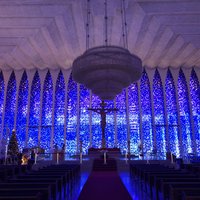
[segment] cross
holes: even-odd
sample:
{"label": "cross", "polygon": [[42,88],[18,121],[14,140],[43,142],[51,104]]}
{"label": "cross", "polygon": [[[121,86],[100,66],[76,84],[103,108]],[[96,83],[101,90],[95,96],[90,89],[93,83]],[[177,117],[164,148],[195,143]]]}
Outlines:
{"label": "cross", "polygon": [[99,114],[100,114],[101,118],[101,122],[102,138],[102,148],[106,148],[105,132],[106,122],[106,114],[109,112],[114,111],[118,111],[118,109],[116,108],[105,108],[106,104],[104,101],[103,99],[102,102],[100,104],[100,108],[89,108],[87,109],[95,112]]}

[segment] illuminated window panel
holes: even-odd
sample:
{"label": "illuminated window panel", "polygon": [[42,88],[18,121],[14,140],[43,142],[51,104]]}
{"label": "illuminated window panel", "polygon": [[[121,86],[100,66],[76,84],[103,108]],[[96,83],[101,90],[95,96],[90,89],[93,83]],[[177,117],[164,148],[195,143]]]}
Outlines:
{"label": "illuminated window panel", "polygon": [[68,87],[68,91],[67,96],[68,94],[67,100],[68,98],[67,109],[67,123],[66,142],[66,152],[70,155],[72,155],[76,153],[77,147],[77,137],[76,133],[77,129],[77,94],[77,84],[72,80],[72,76],[71,75],[69,80]]}
{"label": "illuminated window panel", "polygon": [[60,72],[57,79],[56,83],[55,100],[54,120],[54,136],[53,143],[54,145],[57,144],[58,148],[61,149],[63,144],[64,144],[64,131],[65,113],[65,81],[62,73],[60,70]]}
{"label": "illuminated window panel", "polygon": [[196,144],[196,148],[198,156],[200,155],[200,87],[198,79],[196,74],[194,70],[194,68],[191,73],[190,82],[191,101],[192,109],[192,113],[194,124],[194,132]]}
{"label": "illuminated window panel", "polygon": [[117,134],[118,146],[122,152],[128,151],[128,147],[127,144],[128,140],[127,135],[127,125],[126,108],[126,98],[125,89],[124,89],[121,94],[117,95],[116,98],[116,105],[119,110],[118,112],[117,110]]}
{"label": "illuminated window panel", "polygon": [[142,120],[141,118],[142,123],[142,127],[143,141],[142,140],[143,146],[143,151],[146,155],[147,152],[151,152],[153,148],[153,144],[152,125],[152,109],[150,91],[150,85],[147,73],[144,71],[142,76],[141,79],[140,92],[141,98],[141,102]]}
{"label": "illuminated window panel", "polygon": [[40,105],[41,107],[40,100],[40,93],[41,89],[40,80],[38,72],[36,72],[33,79],[31,87],[30,100],[30,106],[29,123],[28,140],[28,147],[32,147],[40,145],[38,143],[38,141],[39,126],[40,118]]}
{"label": "illuminated window panel", "polygon": [[138,92],[138,87],[137,83],[134,83],[130,85],[128,89],[129,107],[129,115],[130,133],[130,148],[131,154],[138,154],[139,152],[138,146],[140,139],[140,120],[139,109]]}
{"label": "illuminated window panel", "polygon": [[171,73],[170,70],[168,70],[165,85],[166,103],[166,112],[168,124],[169,145],[169,149],[172,153],[178,157],[180,156],[180,146],[179,142],[180,140],[178,130],[178,113],[177,108],[176,93],[174,81]]}
{"label": "illuminated window panel", "polygon": [[182,139],[183,145],[182,144],[183,150],[183,155],[187,155],[187,153],[192,153],[192,143],[191,138],[192,140],[191,132],[190,115],[188,97],[188,91],[185,77],[182,70],[180,70],[178,80],[178,101],[179,105],[180,121],[180,126],[182,135]]}
{"label": "illuminated window panel", "polygon": [[2,126],[3,122],[2,119],[3,115],[4,101],[4,86],[5,88],[4,84],[4,80],[2,72],[0,72],[0,135],[2,132]]}
{"label": "illuminated window panel", "polygon": [[[92,114],[92,147],[99,148],[101,148],[102,135],[101,124],[100,126],[101,120],[100,114],[97,113],[92,111],[91,110]],[[92,108],[100,108],[100,105],[101,101],[99,97],[95,95],[92,95]]]}
{"label": "illuminated window panel", "polygon": [[42,112],[42,120],[41,133],[41,137],[40,141],[41,147],[48,151],[50,150],[52,129],[52,115],[53,97],[53,85],[51,75],[49,71],[48,71],[44,82],[43,93]]}
{"label": "illuminated window panel", "polygon": [[18,108],[17,115],[16,132],[18,140],[18,145],[20,150],[21,150],[25,147],[26,135],[26,123],[27,119],[28,101],[28,81],[26,72],[24,72],[22,78],[20,82],[18,98]]}
{"label": "illuminated window panel", "polygon": [[5,114],[4,125],[4,130],[3,137],[6,138],[10,138],[12,130],[14,127],[14,120],[16,104],[16,81],[14,72],[12,72],[10,76],[10,78],[8,84],[6,96]]}
{"label": "illuminated window panel", "polygon": [[[105,132],[106,146],[109,148],[113,148],[115,144],[114,141],[115,141],[114,132],[115,134],[114,125],[114,111],[109,111],[108,113],[107,111],[106,118],[106,123]],[[106,108],[111,109],[115,108],[114,107],[114,102],[113,100],[111,101],[105,101],[106,105]]]}
{"label": "illuminated window panel", "polygon": [[90,104],[90,92],[84,85],[80,85],[80,104],[79,102],[80,110],[80,140],[82,143],[82,149],[83,153],[86,153],[89,147],[90,137],[90,132],[89,127],[90,129],[89,122],[89,113],[88,109]]}
{"label": "illuminated window panel", "polygon": [[166,124],[165,119],[164,102],[163,89],[160,75],[157,69],[156,68],[155,74],[153,80],[153,91],[154,109],[154,115],[155,125],[156,143],[156,148],[158,155],[162,156],[162,157],[166,155]]}

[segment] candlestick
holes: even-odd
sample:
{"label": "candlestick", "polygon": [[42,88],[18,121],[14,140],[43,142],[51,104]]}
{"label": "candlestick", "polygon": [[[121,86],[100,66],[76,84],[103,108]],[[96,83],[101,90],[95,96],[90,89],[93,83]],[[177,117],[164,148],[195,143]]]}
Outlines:
{"label": "candlestick", "polygon": [[82,164],[82,151],[80,154],[80,164]]}
{"label": "candlestick", "polygon": [[59,153],[57,153],[57,164],[59,164]]}
{"label": "candlestick", "polygon": [[106,164],[106,152],[104,152],[104,164]]}
{"label": "candlestick", "polygon": [[33,164],[37,164],[37,153],[35,153],[35,163]]}

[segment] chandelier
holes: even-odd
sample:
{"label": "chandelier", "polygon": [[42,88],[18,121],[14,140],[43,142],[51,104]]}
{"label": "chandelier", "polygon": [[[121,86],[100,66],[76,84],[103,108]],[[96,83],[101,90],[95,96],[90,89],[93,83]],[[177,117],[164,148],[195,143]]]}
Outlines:
{"label": "chandelier", "polygon": [[[107,19],[108,21],[107,12],[107,0],[105,0],[105,37],[105,45],[87,49],[83,54],[75,59],[72,66],[72,76],[75,81],[84,85],[103,100],[112,100],[117,94],[121,93],[122,89],[129,86],[132,83],[137,81],[141,77],[143,68],[142,66],[142,62],[140,58],[130,53],[128,49],[123,47],[108,45],[107,34]],[[122,10],[123,18],[122,16],[124,46],[128,46],[127,37],[126,20],[125,15],[124,0],[122,0]],[[87,32],[86,37],[86,44],[88,47],[89,39],[89,35]],[[88,8],[88,15],[90,14],[90,10]],[[89,30],[89,24],[87,21],[87,26]]]}

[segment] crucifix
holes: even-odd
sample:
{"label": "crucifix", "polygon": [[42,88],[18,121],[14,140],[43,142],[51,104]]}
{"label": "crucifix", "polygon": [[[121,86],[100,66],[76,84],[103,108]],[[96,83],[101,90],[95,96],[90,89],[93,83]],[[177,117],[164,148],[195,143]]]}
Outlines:
{"label": "crucifix", "polygon": [[102,102],[100,104],[100,108],[89,108],[87,109],[95,112],[99,114],[100,114],[101,118],[101,123],[102,137],[102,141],[101,145],[103,145],[100,147],[105,148],[106,148],[105,132],[106,122],[106,114],[109,112],[114,111],[118,111],[118,109],[116,108],[105,108],[106,104],[104,101],[103,99]]}

